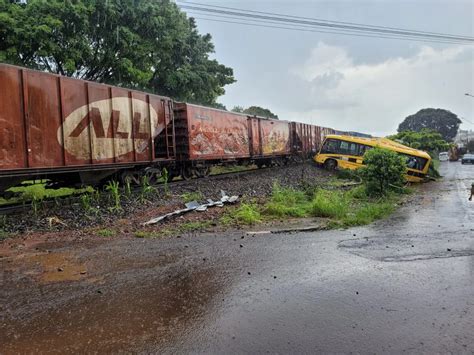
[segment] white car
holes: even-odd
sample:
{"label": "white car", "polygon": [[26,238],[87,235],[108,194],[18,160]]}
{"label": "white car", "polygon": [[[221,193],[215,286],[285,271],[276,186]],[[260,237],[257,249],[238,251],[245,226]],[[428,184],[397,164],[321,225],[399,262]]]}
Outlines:
{"label": "white car", "polygon": [[442,161],[448,161],[449,159],[449,157],[448,152],[443,152],[439,153],[439,160]]}

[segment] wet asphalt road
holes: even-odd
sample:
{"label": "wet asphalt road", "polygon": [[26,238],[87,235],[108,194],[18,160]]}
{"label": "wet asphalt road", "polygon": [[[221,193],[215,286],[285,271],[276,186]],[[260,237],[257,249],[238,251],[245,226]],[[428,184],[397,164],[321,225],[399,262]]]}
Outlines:
{"label": "wet asphalt road", "polygon": [[15,268],[3,273],[2,312],[0,327],[0,345],[5,353],[28,352],[55,352],[228,353],[309,353],[319,352],[394,353],[474,353],[474,202],[467,201],[469,187],[474,178],[474,166],[463,166],[459,163],[442,163],[443,181],[422,185],[418,203],[404,206],[390,218],[367,227],[335,231],[247,236],[244,232],[225,235],[191,236],[166,240],[121,240],[76,248],[64,247],[54,251],[64,253],[88,269],[88,278],[69,282],[33,282],[27,269]]}

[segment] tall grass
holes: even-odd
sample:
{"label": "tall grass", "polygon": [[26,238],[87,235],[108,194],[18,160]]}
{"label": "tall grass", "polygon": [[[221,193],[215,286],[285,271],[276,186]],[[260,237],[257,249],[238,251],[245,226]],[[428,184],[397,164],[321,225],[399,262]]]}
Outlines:
{"label": "tall grass", "polygon": [[316,217],[339,218],[344,218],[346,215],[350,207],[350,199],[347,193],[340,191],[334,191],[318,190],[315,194],[312,201],[311,210],[311,215]]}
{"label": "tall grass", "polygon": [[241,205],[232,213],[231,217],[234,221],[239,222],[245,224],[253,224],[261,222],[261,214],[257,205],[253,203],[241,203]]}
{"label": "tall grass", "polygon": [[274,183],[272,190],[272,194],[270,200],[264,205],[263,212],[267,215],[279,217],[287,216],[292,217],[303,217],[307,216],[309,211],[311,208],[311,203],[304,191],[297,190],[292,188],[282,188],[278,183]]}

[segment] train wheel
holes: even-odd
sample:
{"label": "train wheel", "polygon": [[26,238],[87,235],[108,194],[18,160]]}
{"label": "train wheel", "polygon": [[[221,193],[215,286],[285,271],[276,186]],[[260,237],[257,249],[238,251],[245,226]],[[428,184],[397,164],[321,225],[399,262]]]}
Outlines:
{"label": "train wheel", "polygon": [[281,167],[285,165],[285,161],[281,158],[280,159],[276,159],[275,161],[275,165],[279,167]]}
{"label": "train wheel", "polygon": [[145,174],[148,179],[149,184],[152,185],[153,185],[157,184],[160,180],[162,176],[162,171],[156,168],[147,168]]}
{"label": "train wheel", "polygon": [[195,169],[195,175],[199,178],[201,178],[209,176],[210,172],[210,167],[200,167]]}
{"label": "train wheel", "polygon": [[259,161],[257,162],[256,163],[257,167],[260,169],[264,167],[265,165],[263,162]]}
{"label": "train wheel", "polygon": [[183,167],[181,171],[181,176],[183,179],[184,180],[188,180],[192,179],[193,175],[193,169],[192,169],[189,167]]}
{"label": "train wheel", "polygon": [[134,185],[139,185],[140,183],[141,174],[139,172],[133,171],[125,171],[121,174],[120,179],[123,185],[129,184]]}

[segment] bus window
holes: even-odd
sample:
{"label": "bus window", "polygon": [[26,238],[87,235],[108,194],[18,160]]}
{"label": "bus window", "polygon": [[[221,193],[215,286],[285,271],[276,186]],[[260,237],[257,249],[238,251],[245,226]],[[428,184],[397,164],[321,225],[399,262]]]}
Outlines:
{"label": "bus window", "polygon": [[364,156],[364,155],[368,150],[373,149],[373,147],[365,145],[362,145],[362,143],[359,147],[359,156]]}
{"label": "bus window", "polygon": [[358,155],[359,148],[359,144],[352,142],[353,143],[349,143],[349,153],[347,153],[354,156]]}
{"label": "bus window", "polygon": [[340,153],[343,154],[348,154],[349,152],[349,143],[345,141],[340,141]]}
{"label": "bus window", "polygon": [[346,155],[352,155],[354,156],[358,154],[358,144],[353,142],[341,141],[340,144],[340,153]]}
{"label": "bus window", "polygon": [[421,171],[423,170],[427,162],[427,159],[420,157],[413,156],[404,154],[402,155],[406,158],[406,162],[407,168],[408,168]]}
{"label": "bus window", "polygon": [[326,154],[334,153],[338,153],[339,151],[339,149],[340,141],[335,140],[331,139],[327,139],[324,143],[324,144],[321,150],[321,153]]}

